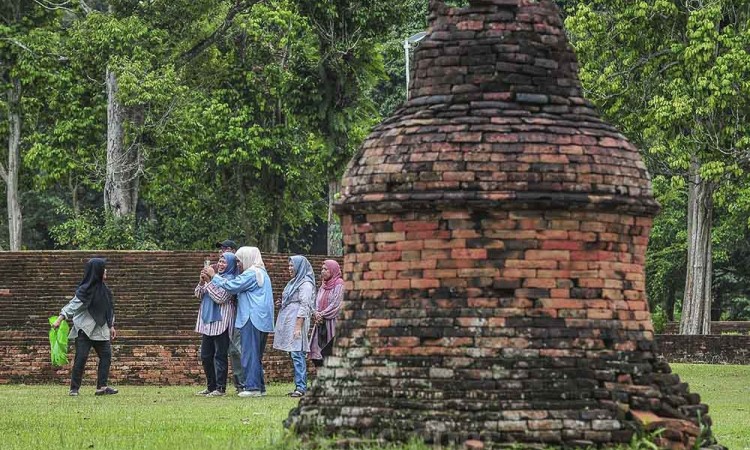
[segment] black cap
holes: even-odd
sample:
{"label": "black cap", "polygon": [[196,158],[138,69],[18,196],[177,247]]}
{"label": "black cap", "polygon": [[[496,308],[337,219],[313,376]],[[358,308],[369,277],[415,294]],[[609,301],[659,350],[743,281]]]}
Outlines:
{"label": "black cap", "polygon": [[221,242],[217,242],[215,245],[216,248],[223,248],[221,247],[231,248],[235,250],[238,248],[236,243],[232,240],[227,239]]}

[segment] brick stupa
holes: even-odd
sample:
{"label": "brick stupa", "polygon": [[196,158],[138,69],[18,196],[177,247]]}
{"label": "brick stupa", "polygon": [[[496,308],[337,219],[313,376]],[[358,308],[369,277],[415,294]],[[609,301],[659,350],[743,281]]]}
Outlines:
{"label": "brick stupa", "polygon": [[645,291],[644,261],[650,226],[659,207],[652,196],[648,172],[635,147],[601,118],[582,94],[575,54],[567,41],[557,9],[550,1],[514,0],[473,0],[467,8],[449,8],[440,2],[430,2],[430,32],[414,52],[410,99],[390,118],[377,126],[346,169],[339,209],[344,224],[346,299],[334,352],[287,423],[302,435],[320,434],[400,442],[415,437],[437,444],[483,441],[483,445],[512,442],[599,446],[629,441],[637,430],[664,428],[659,444],[672,449],[689,448],[699,436],[699,421],[710,425],[707,408],[654,353],[654,337]]}

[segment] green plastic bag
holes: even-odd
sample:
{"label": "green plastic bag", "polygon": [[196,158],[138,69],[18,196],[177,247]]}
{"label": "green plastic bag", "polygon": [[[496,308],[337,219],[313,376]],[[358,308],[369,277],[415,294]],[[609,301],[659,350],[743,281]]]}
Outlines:
{"label": "green plastic bag", "polygon": [[[68,363],[67,351],[68,349],[68,344],[69,326],[67,321],[63,320],[58,328],[50,328],[49,334],[51,362],[53,366],[62,366]],[[58,316],[53,316],[49,318],[50,326],[57,320]]]}

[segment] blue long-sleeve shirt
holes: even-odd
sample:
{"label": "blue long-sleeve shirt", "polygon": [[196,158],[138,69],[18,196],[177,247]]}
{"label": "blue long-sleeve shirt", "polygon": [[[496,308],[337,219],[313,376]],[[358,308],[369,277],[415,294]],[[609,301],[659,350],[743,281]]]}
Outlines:
{"label": "blue long-sleeve shirt", "polygon": [[[274,306],[272,288],[270,278],[265,270],[257,268],[250,268],[230,281],[216,274],[212,279],[213,284],[237,296],[237,313],[235,323],[235,328],[242,328],[250,319],[255,328],[262,332],[273,332],[273,324]],[[264,280],[262,288],[257,282],[256,271],[261,273]]]}

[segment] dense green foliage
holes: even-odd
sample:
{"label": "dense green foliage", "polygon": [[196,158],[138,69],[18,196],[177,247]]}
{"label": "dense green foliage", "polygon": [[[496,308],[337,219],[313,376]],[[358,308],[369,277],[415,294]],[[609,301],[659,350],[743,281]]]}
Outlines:
{"label": "dense green foliage", "polygon": [[[307,250],[309,229],[327,215],[327,184],[340,176],[350,155],[380,117],[373,93],[376,87],[388,83],[382,49],[411,16],[399,3],[362,1],[316,2],[287,0],[245,1],[215,0],[155,2],[128,0],[80,2],[32,2],[22,13],[21,25],[13,25],[11,10],[1,11],[11,27],[1,28],[0,49],[23,82],[22,182],[25,212],[35,197],[45,213],[28,215],[24,224],[40,233],[25,233],[24,248],[204,248],[219,237],[232,236],[243,243],[260,245],[269,250]],[[119,87],[117,98],[131,116],[126,124],[126,145],[139,148],[137,216],[119,220],[104,213],[103,197],[108,115],[104,82],[107,69],[116,74]]]}

